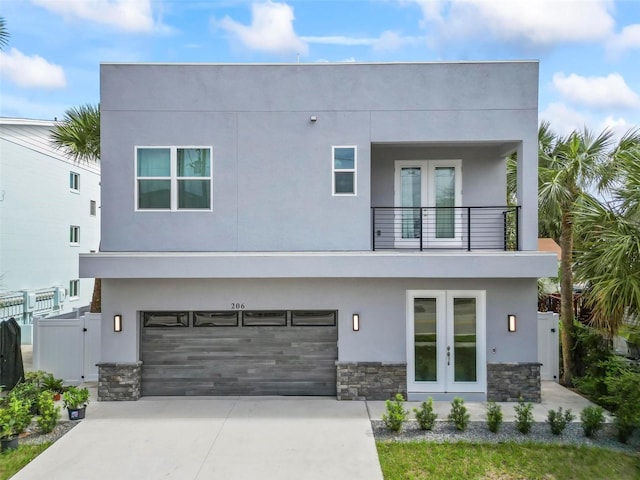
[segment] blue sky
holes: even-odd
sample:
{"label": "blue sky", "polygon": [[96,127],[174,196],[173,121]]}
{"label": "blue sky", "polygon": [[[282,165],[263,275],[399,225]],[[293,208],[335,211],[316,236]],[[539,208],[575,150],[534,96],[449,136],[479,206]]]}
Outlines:
{"label": "blue sky", "polygon": [[0,15],[4,17],[11,36],[7,47],[0,53],[0,116],[46,119],[61,118],[65,110],[81,103],[99,103],[99,63],[106,62],[354,62],[495,60],[536,59],[540,61],[540,119],[550,121],[555,132],[563,134],[584,126],[597,131],[609,126],[619,134],[631,127],[640,126],[640,0],[309,0],[255,1],[232,0],[210,1],[180,0],[3,0]]}

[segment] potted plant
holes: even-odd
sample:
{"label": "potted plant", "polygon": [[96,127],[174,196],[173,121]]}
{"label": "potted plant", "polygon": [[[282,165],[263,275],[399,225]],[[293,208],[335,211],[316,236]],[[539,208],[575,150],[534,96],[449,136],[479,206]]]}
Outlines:
{"label": "potted plant", "polygon": [[86,407],[89,402],[89,392],[87,388],[80,388],[71,386],[66,389],[62,396],[64,407],[68,409],[69,420],[77,420],[85,418],[85,411]]}
{"label": "potted plant", "polygon": [[63,380],[55,378],[52,374],[43,380],[43,387],[47,390],[51,391],[53,395],[53,400],[58,402],[61,398],[61,395],[64,391]]}
{"label": "potted plant", "polygon": [[12,397],[7,400],[5,404],[0,410],[0,451],[16,449],[18,445],[18,435],[23,432],[30,423],[32,416],[30,410],[30,405],[28,401],[20,399],[16,397]]}

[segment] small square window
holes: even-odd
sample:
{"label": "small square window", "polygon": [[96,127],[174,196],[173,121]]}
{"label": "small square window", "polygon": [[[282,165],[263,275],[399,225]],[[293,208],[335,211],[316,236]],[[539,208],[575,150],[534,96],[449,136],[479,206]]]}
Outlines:
{"label": "small square window", "polygon": [[332,173],[333,195],[356,195],[356,146],[347,146],[343,147],[335,146],[332,149]]}
{"label": "small square window", "polygon": [[70,244],[75,245],[79,245],[80,241],[80,227],[78,226],[72,226],[74,225],[70,226]]}
{"label": "small square window", "polygon": [[96,201],[92,200],[90,200],[90,215],[92,216],[96,216],[96,212],[97,206]]}
{"label": "small square window", "polygon": [[73,299],[79,297],[79,280],[71,280],[69,284],[69,297]]}
{"label": "small square window", "polygon": [[80,176],[79,174],[74,172],[70,172],[69,177],[69,184],[70,190],[75,192],[79,192],[80,186],[79,184],[80,180]]}

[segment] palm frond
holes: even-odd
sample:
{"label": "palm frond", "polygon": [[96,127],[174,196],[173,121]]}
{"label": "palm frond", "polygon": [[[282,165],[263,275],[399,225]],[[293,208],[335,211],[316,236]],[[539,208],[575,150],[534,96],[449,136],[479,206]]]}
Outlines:
{"label": "palm frond", "polygon": [[98,161],[100,158],[100,115],[99,106],[96,106],[87,104],[67,110],[62,121],[54,127],[50,137],[55,146],[62,150],[77,162],[85,162]]}

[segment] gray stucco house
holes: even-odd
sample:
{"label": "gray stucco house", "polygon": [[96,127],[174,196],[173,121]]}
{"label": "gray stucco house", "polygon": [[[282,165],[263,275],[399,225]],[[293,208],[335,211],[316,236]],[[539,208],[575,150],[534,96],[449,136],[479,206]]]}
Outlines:
{"label": "gray stucco house", "polygon": [[[537,252],[537,188],[538,62],[475,62],[471,63],[237,65],[205,64],[105,64],[101,66],[102,176],[102,237],[100,253],[81,255],[81,276],[103,278],[103,321],[99,392],[100,399],[136,399],[141,395],[330,395],[342,399],[382,399],[400,391],[415,400],[421,397],[514,400],[519,396],[540,401],[540,377],[537,356],[536,278],[556,274],[556,256]],[[518,160],[518,207],[506,207],[506,156],[516,151]]]}

